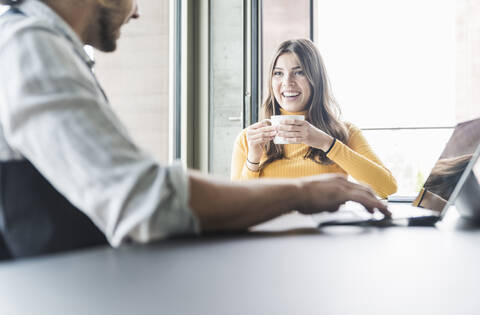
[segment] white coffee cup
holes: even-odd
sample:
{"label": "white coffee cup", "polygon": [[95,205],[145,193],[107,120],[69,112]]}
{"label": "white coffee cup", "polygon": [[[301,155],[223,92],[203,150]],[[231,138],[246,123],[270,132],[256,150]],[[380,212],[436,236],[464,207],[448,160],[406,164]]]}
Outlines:
{"label": "white coffee cup", "polygon": [[[280,123],[281,122],[287,119],[305,120],[305,119],[304,115],[275,115],[270,117],[270,119],[265,119],[269,121],[270,121],[271,125],[275,127],[279,125]],[[291,144],[293,143],[287,141],[284,137],[276,136],[273,141],[276,144]]]}

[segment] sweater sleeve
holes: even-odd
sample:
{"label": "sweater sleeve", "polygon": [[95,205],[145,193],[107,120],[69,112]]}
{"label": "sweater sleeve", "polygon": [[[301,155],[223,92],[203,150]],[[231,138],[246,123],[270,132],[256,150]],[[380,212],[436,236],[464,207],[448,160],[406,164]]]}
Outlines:
{"label": "sweater sleeve", "polygon": [[385,198],[397,191],[397,184],[395,179],[391,173],[382,163],[378,157],[373,151],[362,133],[356,126],[349,125],[349,137],[348,146],[337,140],[327,156],[329,158],[338,165],[359,182],[369,185],[381,198]]}
{"label": "sweater sleeve", "polygon": [[259,178],[260,173],[259,171],[255,172],[251,171],[246,165],[246,161],[248,154],[248,146],[245,131],[244,129],[237,137],[235,141],[233,151],[231,165],[231,180],[243,180],[254,179]]}

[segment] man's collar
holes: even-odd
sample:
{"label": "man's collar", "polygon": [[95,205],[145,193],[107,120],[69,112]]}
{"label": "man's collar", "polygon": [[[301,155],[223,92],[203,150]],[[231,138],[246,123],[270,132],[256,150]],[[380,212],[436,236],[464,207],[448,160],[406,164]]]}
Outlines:
{"label": "man's collar", "polygon": [[26,15],[34,17],[39,18],[52,24],[53,27],[64,35],[73,45],[75,49],[79,55],[90,68],[93,68],[94,62],[87,54],[84,49],[84,45],[79,37],[69,25],[52,9],[47,5],[37,0],[27,0],[22,3],[16,7],[22,12]]}

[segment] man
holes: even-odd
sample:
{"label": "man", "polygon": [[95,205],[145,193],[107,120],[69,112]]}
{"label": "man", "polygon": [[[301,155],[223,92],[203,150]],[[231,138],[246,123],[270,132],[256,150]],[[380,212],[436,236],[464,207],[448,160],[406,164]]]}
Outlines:
{"label": "man", "polygon": [[335,175],[306,178],[297,180],[261,181],[245,183],[232,183],[201,175],[192,171],[186,172],[177,164],[170,166],[161,166],[133,143],[126,131],[109,107],[108,102],[92,71],[93,63],[83,50],[85,43],[105,52],[115,51],[121,27],[131,19],[139,19],[136,0],[0,0],[1,4],[13,5],[0,19],[0,185],[1,189],[0,230],[9,256],[20,257],[41,254],[106,243],[117,246],[126,241],[147,242],[178,234],[198,233],[202,231],[241,230],[283,214],[293,209],[306,213],[337,210],[339,205],[348,200],[360,201],[371,213],[376,208],[388,216],[386,206],[377,200],[370,189],[347,181],[344,177]]}

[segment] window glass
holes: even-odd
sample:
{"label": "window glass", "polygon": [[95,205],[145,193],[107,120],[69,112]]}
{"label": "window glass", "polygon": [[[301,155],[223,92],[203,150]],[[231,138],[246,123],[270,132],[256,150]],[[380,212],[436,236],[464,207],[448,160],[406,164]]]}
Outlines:
{"label": "window glass", "polygon": [[243,0],[210,0],[210,17],[211,21],[210,34],[210,80],[210,151],[209,155],[210,165],[210,172],[219,175],[230,177],[230,168],[233,146],[237,135],[241,132],[243,125],[243,65],[244,59],[243,50],[243,9]]}
{"label": "window glass", "polygon": [[323,0],[316,3],[314,39],[322,54],[332,87],[333,93],[342,110],[344,120],[349,121],[361,128],[373,149],[395,176],[399,186],[398,195],[413,195],[419,190],[453,130],[449,127],[455,126],[455,34],[454,29],[455,7],[452,1],[410,0],[393,2],[378,0]]}
{"label": "window glass", "polygon": [[324,58],[335,96],[341,105],[345,119],[353,122],[361,127],[391,127],[452,126],[455,122],[454,102],[455,94],[455,48],[454,17],[455,7],[451,1],[422,0],[408,0],[393,2],[378,0],[323,0],[318,2],[317,26],[315,38]]}

